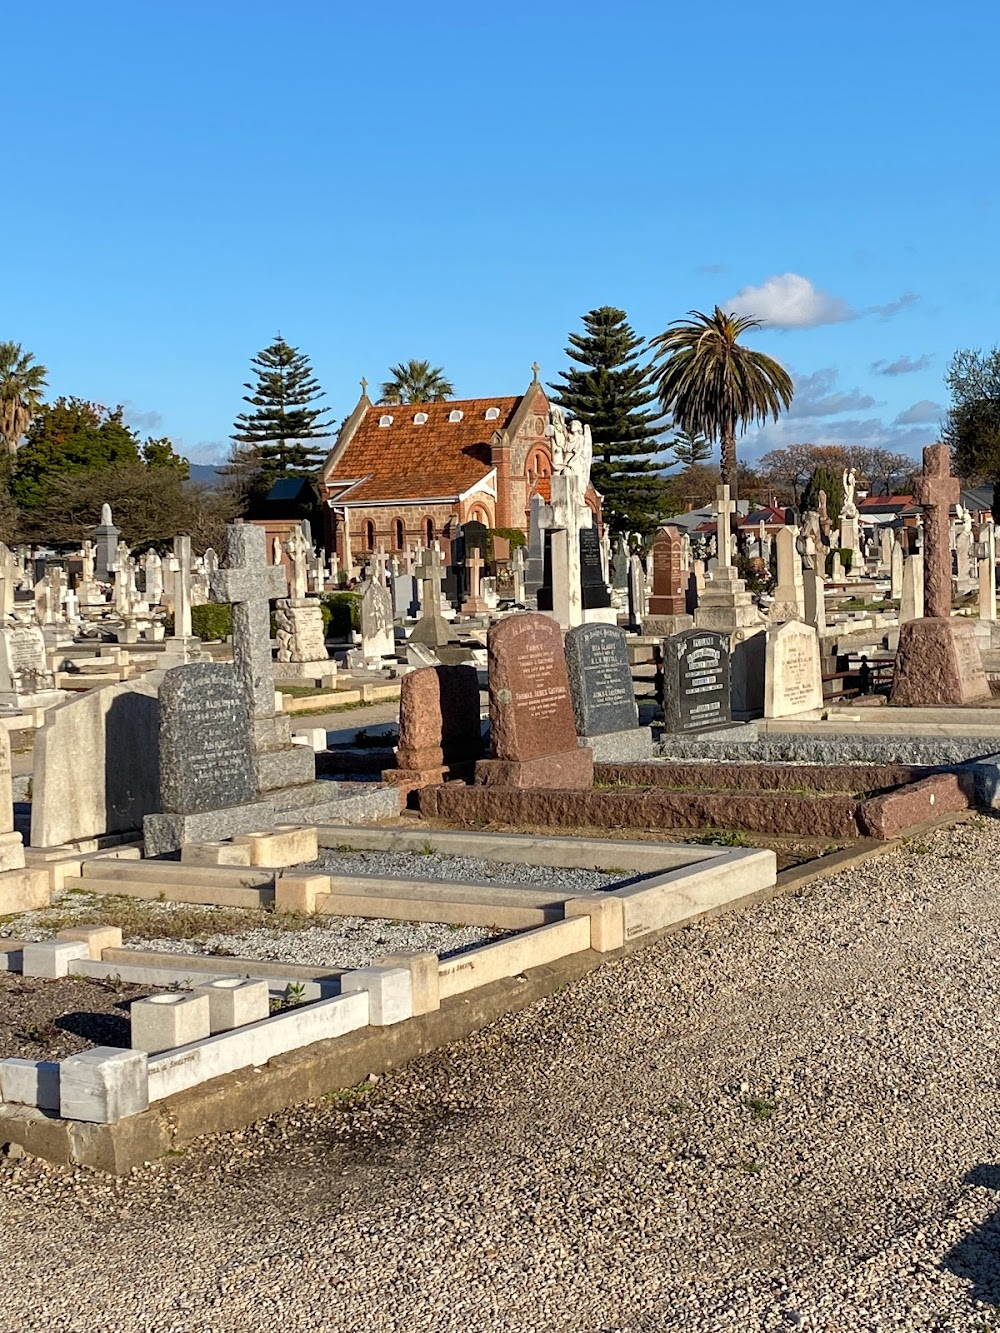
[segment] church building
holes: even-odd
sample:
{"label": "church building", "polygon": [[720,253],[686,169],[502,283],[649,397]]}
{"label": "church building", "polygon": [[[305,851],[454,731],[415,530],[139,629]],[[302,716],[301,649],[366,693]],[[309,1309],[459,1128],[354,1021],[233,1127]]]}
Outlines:
{"label": "church building", "polygon": [[[532,499],[537,493],[547,503],[552,465],[548,401],[534,366],[534,377],[523,395],[410,404],[376,405],[369,399],[365,380],[360,400],[343,427],[321,471],[320,484],[329,517],[328,542],[344,568],[349,547],[354,564],[381,546],[386,552],[401,552],[415,544],[447,543],[466,522],[477,521],[492,529],[519,529],[527,534]],[[587,501],[599,515],[597,494],[589,487]]]}

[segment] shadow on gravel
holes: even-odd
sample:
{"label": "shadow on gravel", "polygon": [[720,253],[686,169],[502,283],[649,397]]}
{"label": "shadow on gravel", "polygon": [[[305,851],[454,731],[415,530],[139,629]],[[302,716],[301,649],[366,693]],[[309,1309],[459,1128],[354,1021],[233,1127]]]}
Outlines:
{"label": "shadow on gravel", "polygon": [[[984,1224],[946,1253],[942,1261],[943,1267],[963,1280],[972,1284],[971,1299],[1000,1306],[1000,1211],[993,1214]],[[981,1164],[965,1177],[965,1184],[979,1188],[1000,1192],[1000,1165]]]}
{"label": "shadow on gravel", "polygon": [[71,1033],[97,1046],[128,1047],[130,1043],[130,1022],[126,1014],[111,1012],[71,1011],[54,1020],[54,1026],[58,1029]]}

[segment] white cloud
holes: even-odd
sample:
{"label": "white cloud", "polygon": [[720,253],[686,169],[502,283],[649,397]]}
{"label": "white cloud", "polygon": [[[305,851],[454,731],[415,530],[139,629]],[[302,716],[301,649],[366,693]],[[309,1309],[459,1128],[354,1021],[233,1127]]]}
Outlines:
{"label": "white cloud", "polygon": [[182,440],[175,439],[173,442],[175,450],[180,456],[187,458],[189,462],[196,464],[216,464],[221,463],[227,459],[229,454],[229,445],[224,441],[204,441],[188,445]]}
{"label": "white cloud", "polygon": [[846,321],[856,317],[844,299],[816,289],[809,279],[794,273],[771,276],[759,286],[746,286],[723,304],[726,310],[754,317],[773,327],[780,328],[804,328]]}
{"label": "white cloud", "polygon": [[917,293],[906,292],[890,303],[869,306],[855,311],[843,298],[818,290],[809,279],[792,272],[771,276],[758,286],[746,286],[724,303],[724,309],[761,320],[765,325],[779,329],[808,328],[854,320],[867,315],[877,315],[887,320],[921,299]]}
{"label": "white cloud", "polygon": [[162,415],[155,410],[143,411],[128,399],[123,404],[125,422],[134,430],[151,434],[158,430],[162,424]]}
{"label": "white cloud", "polygon": [[941,405],[929,400],[921,400],[910,407],[896,417],[894,425],[910,425],[935,424],[939,422],[944,414],[945,410]]}
{"label": "white cloud", "polygon": [[787,415],[794,419],[808,419],[838,415],[846,412],[867,411],[876,405],[876,400],[858,389],[846,391],[836,391],[837,370],[833,367],[825,367],[811,374],[793,376],[795,391],[790,410]]}
{"label": "white cloud", "polygon": [[872,363],[871,370],[875,373],[887,376],[894,376],[922,371],[930,366],[932,359],[931,354],[923,354],[914,358],[905,355],[892,362],[882,360]]}

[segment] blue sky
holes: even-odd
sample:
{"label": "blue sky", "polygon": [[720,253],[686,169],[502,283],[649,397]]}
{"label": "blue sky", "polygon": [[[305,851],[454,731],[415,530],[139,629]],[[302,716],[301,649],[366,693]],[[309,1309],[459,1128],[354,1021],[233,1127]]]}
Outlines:
{"label": "blue sky", "polygon": [[1000,343],[1000,212],[995,70],[1000,14],[989,0],[936,7],[886,0],[838,5],[629,3],[400,4],[163,0],[61,0],[13,9],[4,17],[7,123],[0,337],[18,340],[50,368],[50,390],[126,405],[139,428],[172,436],[195,462],[224,456],[252,356],[279,331],[309,354],[337,421],[353,406],[362,374],[376,385],[392,363],[415,355],[443,365],[461,397],[520,392],[536,358],[549,380],[565,365],[565,337],[594,305],[620,305],[647,337],[691,309],[721,304],[770,317],[753,343],[784,362],[798,385],[792,416],[745,441],[745,456],[791,441],[875,442],[912,451],[936,438],[946,363],[956,347]]}

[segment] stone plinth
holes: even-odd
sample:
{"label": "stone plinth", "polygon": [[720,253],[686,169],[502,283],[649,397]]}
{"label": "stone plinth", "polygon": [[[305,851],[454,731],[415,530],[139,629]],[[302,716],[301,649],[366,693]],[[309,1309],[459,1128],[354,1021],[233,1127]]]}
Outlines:
{"label": "stone plinth", "polygon": [[662,638],[667,638],[694,627],[694,619],[692,615],[684,613],[667,615],[648,615],[643,618],[641,624],[641,632],[644,636]]}
{"label": "stone plinth", "polygon": [[890,703],[895,706],[968,705],[990,698],[991,694],[980,656],[973,623],[951,618],[926,618],[901,624]]}
{"label": "stone plinth", "polygon": [[694,614],[695,628],[731,631],[760,623],[760,617],[752,596],[732,566],[720,565],[715,570],[712,578],[699,593],[698,604]]}
{"label": "stone plinth", "polygon": [[579,746],[573,750],[520,761],[492,760],[479,760],[474,771],[476,784],[482,786],[584,790],[591,788],[593,784],[594,755],[592,749]]}

